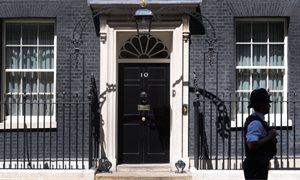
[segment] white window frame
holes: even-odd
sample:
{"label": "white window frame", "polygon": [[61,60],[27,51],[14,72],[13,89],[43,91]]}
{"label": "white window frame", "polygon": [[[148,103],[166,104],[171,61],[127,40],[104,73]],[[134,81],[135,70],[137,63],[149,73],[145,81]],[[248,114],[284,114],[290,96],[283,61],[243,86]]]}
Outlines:
{"label": "white window frame", "polygon": [[[21,129],[28,128],[32,129],[47,128],[56,128],[57,126],[55,116],[56,118],[56,75],[56,71],[57,45],[56,24],[56,20],[36,19],[24,19],[20,20],[4,20],[2,24],[2,54],[1,80],[2,86],[1,93],[1,102],[5,99],[6,89],[6,72],[33,72],[32,69],[6,69],[5,49],[11,45],[6,46],[6,24],[10,23],[29,24],[37,24],[50,23],[54,25],[54,40],[53,45],[46,46],[42,44],[42,47],[54,47],[53,69],[34,69],[34,72],[53,72],[54,76],[54,82],[52,95],[53,95],[53,109],[52,116],[45,116],[27,115],[24,117],[23,115],[14,116],[6,115],[4,113],[4,106],[0,109],[2,117],[0,117],[0,129]],[[41,46],[37,44],[35,45],[25,45],[21,44],[20,47],[38,47]],[[40,93],[40,95],[44,95],[44,93]],[[49,95],[52,93],[45,93]],[[15,94],[21,94],[19,93],[12,93]],[[36,92],[31,94],[37,94]],[[40,105],[43,105],[42,101]],[[24,120],[25,117],[25,121]]]}
{"label": "white window frame", "polygon": [[[283,83],[283,90],[270,90],[270,92],[283,92],[283,101],[284,103],[282,107],[282,114],[279,112],[275,113],[270,113],[265,116],[265,121],[269,122],[270,126],[292,126],[292,120],[288,119],[287,110],[287,89],[288,83],[287,85],[288,79],[288,48],[287,21],[285,18],[239,18],[234,21],[237,22],[247,22],[251,23],[251,42],[238,42],[235,38],[235,49],[239,45],[250,45],[250,56],[251,62],[250,66],[236,66],[236,70],[246,69],[251,71],[259,69],[271,70],[273,69],[284,70]],[[269,22],[284,22],[284,42],[270,42],[268,35],[267,38],[267,42],[253,42],[253,22],[267,22],[268,33],[269,31]],[[284,57],[283,61],[284,65],[282,66],[269,66],[269,60],[270,56],[269,51],[269,46],[275,44],[284,45]],[[258,44],[267,45],[267,66],[253,66],[253,45],[260,45]],[[243,122],[244,124],[246,118],[248,117],[249,113],[247,112],[240,113],[236,112],[236,117],[234,118],[238,121],[233,120],[231,123],[231,128],[243,127]],[[250,90],[238,90],[236,86],[236,93],[240,93],[245,92],[250,93],[253,89],[252,76],[250,71]],[[244,102],[244,106],[248,106],[248,102]],[[267,81],[269,83],[269,77],[267,73]],[[235,61],[237,64],[236,54],[235,52]],[[237,28],[235,25],[235,35]],[[252,113],[254,109],[251,109],[250,113]],[[269,84],[267,83],[267,89]],[[236,76],[237,79],[237,73]],[[236,109],[237,112],[237,106]]]}

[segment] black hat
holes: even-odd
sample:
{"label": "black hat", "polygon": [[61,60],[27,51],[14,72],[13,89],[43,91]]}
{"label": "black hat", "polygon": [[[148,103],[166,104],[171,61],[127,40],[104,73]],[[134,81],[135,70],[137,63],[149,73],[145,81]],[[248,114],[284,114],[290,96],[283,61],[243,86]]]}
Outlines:
{"label": "black hat", "polygon": [[270,100],[269,93],[265,90],[267,89],[261,88],[257,89],[256,89],[251,92],[250,99],[250,105],[249,103],[248,108],[252,108],[258,105],[264,104],[265,103],[269,103],[273,101]]}

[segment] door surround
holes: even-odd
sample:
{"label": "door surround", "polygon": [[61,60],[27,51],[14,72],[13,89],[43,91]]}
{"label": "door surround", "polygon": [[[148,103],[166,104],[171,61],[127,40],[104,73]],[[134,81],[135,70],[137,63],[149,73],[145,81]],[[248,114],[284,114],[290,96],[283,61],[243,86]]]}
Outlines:
{"label": "door surround", "polygon": [[[170,55],[170,106],[171,110],[170,115],[170,164],[172,170],[176,170],[175,164],[178,160],[182,160],[186,163],[188,168],[189,163],[188,152],[188,115],[183,115],[182,110],[184,104],[188,104],[189,100],[189,92],[188,88],[189,74],[189,41],[188,37],[189,33],[189,17],[184,15],[183,14],[181,24],[175,23],[173,27],[170,21],[170,27],[158,28],[153,28],[152,32],[168,32],[172,33],[172,49]],[[112,171],[116,171],[118,150],[118,133],[118,124],[117,87],[118,80],[117,63],[117,32],[135,32],[134,27],[123,27],[110,25],[107,21],[107,16],[100,16],[100,94],[106,92],[104,95],[106,98],[101,110],[101,113],[104,125],[103,124],[104,144],[103,150],[106,154],[106,156],[112,163]],[[115,86],[116,91],[107,91],[110,86]]]}

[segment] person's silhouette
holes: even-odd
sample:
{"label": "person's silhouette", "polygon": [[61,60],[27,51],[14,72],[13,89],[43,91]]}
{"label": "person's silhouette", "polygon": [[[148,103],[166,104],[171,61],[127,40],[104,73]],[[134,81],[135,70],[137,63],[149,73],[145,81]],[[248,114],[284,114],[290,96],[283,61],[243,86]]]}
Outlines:
{"label": "person's silhouette", "polygon": [[244,128],[245,148],[246,153],[246,157],[243,163],[244,175],[246,180],[255,179],[267,179],[270,160],[276,153],[276,148],[277,138],[276,140],[277,133],[275,129],[271,129],[267,123],[264,119],[264,115],[269,114],[270,104],[271,101],[268,93],[265,89],[261,88],[252,91],[250,97],[250,103],[248,108],[253,108],[254,112],[246,119]]}

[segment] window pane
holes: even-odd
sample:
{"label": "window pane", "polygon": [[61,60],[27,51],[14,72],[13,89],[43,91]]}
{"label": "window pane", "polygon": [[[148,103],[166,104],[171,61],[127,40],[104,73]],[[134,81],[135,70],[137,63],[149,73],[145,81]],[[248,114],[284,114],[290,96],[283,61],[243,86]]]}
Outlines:
{"label": "window pane", "polygon": [[20,44],[21,34],[21,25],[13,24],[7,24],[6,27],[6,44],[9,45],[18,45]]}
{"label": "window pane", "polygon": [[263,88],[267,88],[267,71],[264,69],[260,69],[256,70],[253,70],[252,79],[252,85],[253,85],[252,89]]}
{"label": "window pane", "polygon": [[52,24],[41,24],[39,27],[39,44],[42,45],[53,45],[54,43],[54,25]]}
{"label": "window pane", "polygon": [[267,42],[267,23],[265,22],[257,22],[253,23],[253,42]]}
{"label": "window pane", "polygon": [[283,66],[284,64],[284,45],[270,45],[270,51],[269,49],[270,57],[270,66]]}
{"label": "window pane", "polygon": [[273,101],[271,104],[270,113],[274,113],[278,114],[283,113],[283,108],[284,104],[283,99],[283,93],[279,92],[272,92],[271,91],[270,96],[271,101]]}
{"label": "window pane", "polygon": [[22,40],[24,41],[22,41],[24,45],[36,45],[37,43],[37,25],[30,24],[28,25],[23,25],[23,31]]}
{"label": "window pane", "polygon": [[253,45],[253,65],[256,66],[266,66],[267,64],[267,45]]}
{"label": "window pane", "polygon": [[236,41],[239,42],[250,42],[251,40],[251,24],[247,22],[237,22],[236,27]]}
{"label": "window pane", "polygon": [[[31,95],[27,96],[25,108],[25,113],[26,111],[25,115],[30,116],[30,115],[34,116],[38,115],[38,107],[41,106],[37,104],[38,100],[37,102],[37,95]],[[30,124],[26,125],[29,126],[30,126]]]}
{"label": "window pane", "polygon": [[54,88],[53,84],[54,82],[54,73],[50,72],[43,72],[45,73],[40,73],[39,86],[39,92],[53,92]]}
{"label": "window pane", "polygon": [[27,48],[23,48],[22,56],[23,62],[22,61],[23,67],[22,65],[23,69],[36,69],[37,67],[37,48],[33,47],[29,47]]}
{"label": "window pane", "polygon": [[270,90],[283,90],[283,81],[284,71],[282,70],[269,70],[269,86]]}
{"label": "window pane", "polygon": [[17,72],[7,72],[6,75],[6,93],[17,93],[21,91],[20,86],[21,88],[21,73]]}
{"label": "window pane", "polygon": [[20,64],[21,63],[20,60],[20,48],[18,47],[7,47],[6,50],[6,69],[19,69],[21,67]]}
{"label": "window pane", "polygon": [[247,92],[243,93],[237,93],[237,112],[240,113],[244,113],[242,114],[248,113],[249,109],[247,108],[249,104],[249,93]]}
{"label": "window pane", "polygon": [[250,70],[246,70],[242,69],[243,70],[239,69],[241,70],[237,70],[237,89],[240,90],[250,90]]}
{"label": "window pane", "polygon": [[250,45],[237,45],[236,53],[237,65],[240,66],[250,66],[251,64],[251,50]]}
{"label": "window pane", "polygon": [[49,116],[54,114],[53,96],[54,95],[39,95],[39,104],[40,102],[39,109],[39,115],[42,116]]}
{"label": "window pane", "polygon": [[37,73],[35,72],[27,72],[23,73],[23,92],[29,93],[32,92],[37,92]]}
{"label": "window pane", "polygon": [[269,25],[270,36],[269,39],[270,37],[270,42],[284,42],[284,23],[282,22],[270,22]]}
{"label": "window pane", "polygon": [[53,69],[54,67],[54,48],[52,47],[42,47],[40,48],[39,49],[39,69]]}
{"label": "window pane", "polygon": [[5,114],[8,115],[12,116],[21,115],[22,105],[21,100],[21,96],[17,95],[6,95],[8,104]]}

